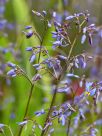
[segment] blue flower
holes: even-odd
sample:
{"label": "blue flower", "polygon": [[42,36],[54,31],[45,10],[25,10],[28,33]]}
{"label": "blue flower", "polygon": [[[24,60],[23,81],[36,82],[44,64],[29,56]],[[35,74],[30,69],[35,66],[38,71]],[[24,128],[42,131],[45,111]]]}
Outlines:
{"label": "blue flower", "polygon": [[33,27],[31,26],[26,26],[25,29],[31,29]]}
{"label": "blue flower", "polygon": [[28,121],[26,119],[25,121],[19,122],[18,125],[22,126],[27,124]]}
{"label": "blue flower", "polygon": [[69,73],[68,75],[67,73],[67,77],[71,77],[80,78],[78,75],[74,75],[73,73]]}
{"label": "blue flower", "polygon": [[27,46],[26,51],[32,51],[32,47],[28,47]]}
{"label": "blue flower", "polygon": [[31,64],[32,63],[33,63],[36,57],[34,53],[30,58],[29,60]]}
{"label": "blue flower", "polygon": [[4,124],[0,124],[0,128],[3,128],[5,125]]}
{"label": "blue flower", "polygon": [[26,38],[28,38],[32,37],[34,33],[32,32],[34,31],[29,31],[31,32],[26,33]]}
{"label": "blue flower", "polygon": [[12,68],[15,68],[17,66],[11,62],[8,62],[7,65]]}
{"label": "blue flower", "polygon": [[97,91],[96,86],[92,86],[95,84],[92,82],[86,82],[86,93],[85,91],[86,94],[91,96],[95,95],[96,91]]}
{"label": "blue flower", "polygon": [[11,69],[11,70],[7,72],[7,75],[13,77],[17,76],[16,75],[15,69]]}

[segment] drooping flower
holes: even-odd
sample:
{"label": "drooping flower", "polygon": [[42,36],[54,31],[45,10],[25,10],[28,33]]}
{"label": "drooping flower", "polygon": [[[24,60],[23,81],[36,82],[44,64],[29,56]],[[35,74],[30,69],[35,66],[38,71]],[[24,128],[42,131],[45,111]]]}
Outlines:
{"label": "drooping flower", "polygon": [[27,124],[28,122],[26,119],[25,121],[19,122],[18,125],[23,126]]}
{"label": "drooping flower", "polygon": [[33,48],[32,47],[28,47],[27,46],[26,51],[32,51]]}
{"label": "drooping flower", "polygon": [[36,58],[35,54],[32,54],[29,60],[31,64],[32,63],[33,63]]}
{"label": "drooping flower", "polygon": [[31,29],[33,27],[31,26],[26,26],[25,29]]}
{"label": "drooping flower", "polygon": [[15,71],[15,69],[11,69],[11,70],[7,72],[7,75],[13,77],[15,77],[17,75]]}
{"label": "drooping flower", "polygon": [[39,115],[45,114],[45,110],[43,108],[41,111],[36,111],[34,114],[37,116],[41,116]]}

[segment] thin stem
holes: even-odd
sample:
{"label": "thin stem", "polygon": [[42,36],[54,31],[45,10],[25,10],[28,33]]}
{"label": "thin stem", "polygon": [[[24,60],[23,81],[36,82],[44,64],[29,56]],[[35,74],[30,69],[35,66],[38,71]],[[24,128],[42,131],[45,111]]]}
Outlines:
{"label": "thin stem", "polygon": [[[31,98],[34,86],[34,84],[32,84],[29,95],[26,107],[23,119],[24,120],[28,112],[28,110]],[[18,136],[20,136],[22,132],[23,127],[23,125],[20,129]]]}
{"label": "thin stem", "polygon": [[[34,85],[26,74],[25,73],[23,74],[31,84],[31,87],[28,99],[25,111],[23,119],[24,120],[28,112],[28,110],[31,98],[34,87]],[[42,39],[41,38],[37,32],[36,34],[40,42],[40,50],[38,60],[38,64],[40,62],[41,52],[42,44],[44,39],[44,35]],[[23,128],[23,126],[22,126],[19,131],[18,136],[20,136],[22,132]],[[36,73],[37,75],[37,70]]]}
{"label": "thin stem", "polygon": [[32,85],[32,83],[28,76],[27,77],[26,73],[23,73],[23,76],[28,80],[31,85]]}
{"label": "thin stem", "polygon": [[43,129],[41,135],[42,136],[45,134],[46,129],[44,129],[49,119],[52,109],[53,106],[55,101],[57,92],[58,84],[58,82],[56,86],[56,87],[54,91],[54,92],[50,106],[48,113],[46,117],[46,118]]}
{"label": "thin stem", "polygon": [[75,44],[77,39],[77,35],[74,39],[73,44],[72,42],[71,48],[68,55],[67,59],[68,61],[70,57]]}
{"label": "thin stem", "polygon": [[40,50],[38,59],[38,63],[40,60],[41,52],[42,46],[45,36],[46,30],[47,32],[46,25],[46,20],[44,20],[44,30],[42,40],[40,37]]}
{"label": "thin stem", "polygon": [[70,129],[71,121],[71,115],[68,121],[68,125],[67,132],[67,136],[69,136]]}
{"label": "thin stem", "polygon": [[3,129],[1,127],[2,134],[5,136],[6,136],[6,135]]}
{"label": "thin stem", "polygon": [[29,105],[31,98],[34,86],[34,84],[32,84],[30,92],[28,99],[28,100],[25,112],[24,116],[24,120],[26,116],[28,111]]}
{"label": "thin stem", "polygon": [[6,126],[9,130],[11,134],[11,136],[15,136],[14,135],[11,129],[8,125],[5,125],[5,128]]}

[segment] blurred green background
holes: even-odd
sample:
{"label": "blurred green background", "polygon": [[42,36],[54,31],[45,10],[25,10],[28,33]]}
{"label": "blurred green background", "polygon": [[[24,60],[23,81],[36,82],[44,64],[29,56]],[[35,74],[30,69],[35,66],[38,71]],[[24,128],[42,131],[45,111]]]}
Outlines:
{"label": "blurred green background", "polygon": [[[3,69],[4,74],[2,76],[2,65],[4,65],[9,61],[10,61],[17,64],[21,67],[27,72],[30,77],[34,74],[34,70],[29,62],[30,53],[26,52],[25,48],[29,46],[39,45],[39,40],[35,37],[29,38],[31,39],[26,39],[23,33],[21,32],[23,31],[25,26],[29,25],[33,26],[42,37],[43,33],[43,26],[42,21],[38,21],[40,20],[32,14],[32,9],[41,12],[44,10],[48,11],[50,14],[52,11],[56,11],[59,15],[60,16],[64,14],[66,11],[69,15],[71,14],[81,12],[88,10],[91,15],[91,20],[95,23],[100,26],[102,23],[102,0],[6,0],[0,0],[0,7],[4,7],[4,12],[0,11],[0,44],[0,48],[2,52],[2,48],[7,49],[5,48],[11,49],[13,46],[13,51],[5,53],[5,55],[1,52],[0,53],[0,123],[3,123],[11,126],[12,129],[14,134],[17,134],[18,126],[17,122],[18,122],[22,121],[27,101],[27,97],[29,93],[30,87],[30,85],[27,80],[22,77],[18,77],[10,79],[11,83],[9,85],[9,79],[8,79],[4,76],[9,69]],[[35,87],[30,104],[29,111],[29,116],[33,116],[35,111],[49,106],[49,101],[48,104],[44,103],[44,98],[46,97],[50,99],[51,99],[50,90],[49,84],[50,80],[49,78],[45,76],[43,80],[39,85]],[[50,53],[52,53],[51,48],[51,42],[49,42],[53,39],[51,37],[50,30],[48,30],[45,35],[45,41],[42,43],[47,46],[50,51]],[[8,25],[7,27],[2,28],[2,20],[3,20],[7,21]],[[39,123],[42,123],[43,117],[39,118],[38,119]],[[59,136],[61,131],[62,127],[60,129],[56,130]],[[6,132],[8,136],[10,135],[8,131]],[[63,129],[63,136],[64,136],[65,131]],[[61,97],[57,98],[59,104],[59,98]],[[38,136],[39,136],[39,132],[38,131]],[[27,136],[27,132],[23,132],[26,133]]]}

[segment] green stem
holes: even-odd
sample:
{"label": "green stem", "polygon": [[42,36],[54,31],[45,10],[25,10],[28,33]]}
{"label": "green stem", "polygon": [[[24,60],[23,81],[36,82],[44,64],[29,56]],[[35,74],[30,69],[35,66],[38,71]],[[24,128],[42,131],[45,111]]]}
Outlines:
{"label": "green stem", "polygon": [[[32,84],[29,95],[26,107],[23,119],[24,120],[28,112],[28,110],[31,98],[34,86],[34,84]],[[22,132],[23,128],[23,126],[22,126],[19,131],[19,132],[18,136],[20,136]]]}
{"label": "green stem", "polygon": [[77,35],[74,39],[73,44],[72,42],[71,48],[68,55],[67,59],[68,61],[72,53],[72,51],[76,42],[77,38]]}
{"label": "green stem", "polygon": [[46,131],[46,129],[44,129],[49,119],[50,115],[52,111],[52,108],[54,104],[56,97],[58,85],[58,82],[56,86],[56,87],[54,91],[54,92],[50,106],[49,110],[46,117],[43,129],[41,135],[41,136],[45,136],[44,135]]}
{"label": "green stem", "polygon": [[71,121],[71,115],[68,121],[68,125],[67,132],[67,136],[69,136],[70,129]]}
{"label": "green stem", "polygon": [[12,131],[11,128],[7,125],[4,126],[7,127],[9,129],[11,136],[14,136]]}

